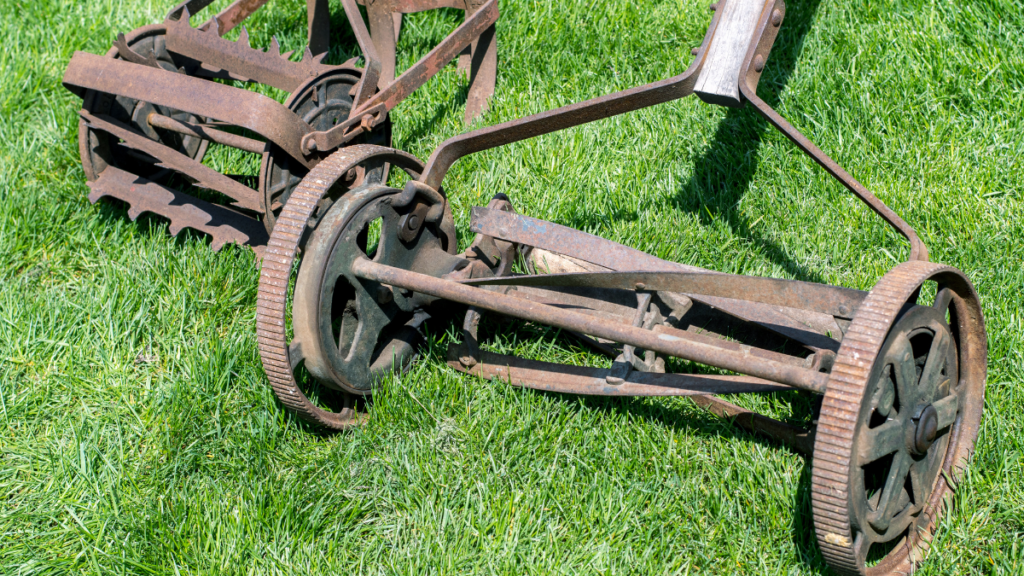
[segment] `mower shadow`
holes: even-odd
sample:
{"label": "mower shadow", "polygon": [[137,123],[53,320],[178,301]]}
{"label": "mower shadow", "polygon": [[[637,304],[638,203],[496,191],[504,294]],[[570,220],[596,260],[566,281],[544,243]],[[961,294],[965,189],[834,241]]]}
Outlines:
{"label": "mower shadow", "polygon": [[[758,152],[763,135],[771,127],[750,105],[739,108],[730,108],[720,123],[709,147],[696,161],[693,175],[681,184],[675,199],[677,208],[691,213],[708,224],[713,218],[723,220],[732,230],[735,235],[749,240],[795,279],[814,282],[825,281],[820,275],[792,259],[785,248],[752,229],[750,221],[736,207],[747,191],[758,167]],[[759,96],[772,107],[778,106],[780,92],[789,80],[821,0],[788,4],[783,28],[768,60],[766,71],[759,84]],[[795,507],[791,535],[796,551],[804,563],[819,573],[829,573],[814,536],[810,494],[810,458],[800,475],[793,501]],[[637,402],[629,405],[631,409],[696,434],[740,437],[767,445],[780,446],[773,441],[746,432],[720,420],[711,414],[696,418],[689,412],[674,414],[668,409],[656,411]],[[805,401],[787,393],[777,395],[790,401],[796,413],[801,411],[800,404]]]}
{"label": "mower shadow", "polygon": [[[553,392],[530,390],[529,392],[538,394],[564,402],[576,409],[588,410],[621,417],[624,413],[629,418],[657,422],[671,429],[675,435],[705,439],[720,438],[750,442],[776,450],[785,450],[797,455],[802,455],[792,448],[761,435],[745,431],[727,419],[720,418],[690,403],[682,407],[678,403],[652,402],[645,398],[580,396]],[[794,511],[790,531],[795,550],[800,560],[817,574],[831,574],[816,544],[811,506],[811,474],[810,457],[804,456],[805,464],[801,470],[793,498]],[[794,396],[797,392],[783,392],[773,394],[777,397]],[[499,385],[484,380],[480,385]]]}
{"label": "mower shadow", "polygon": [[[707,225],[719,219],[728,224],[736,236],[749,240],[795,279],[822,283],[822,276],[791,259],[785,248],[753,230],[748,219],[737,209],[737,205],[748,189],[758,166],[758,149],[769,125],[750,105],[741,108],[730,108],[720,123],[709,147],[695,162],[695,170],[689,179],[681,184],[673,202],[678,209],[691,213]],[[820,0],[788,4],[783,27],[768,60],[765,73],[759,84],[759,96],[773,108],[779,101],[779,94],[791,75]]]}

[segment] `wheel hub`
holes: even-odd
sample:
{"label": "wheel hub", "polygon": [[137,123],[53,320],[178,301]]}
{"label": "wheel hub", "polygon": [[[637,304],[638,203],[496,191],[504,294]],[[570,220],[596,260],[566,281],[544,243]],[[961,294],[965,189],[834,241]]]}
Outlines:
{"label": "wheel hub", "polygon": [[443,218],[432,222],[424,220],[412,236],[400,234],[408,227],[408,215],[430,212],[430,202],[414,200],[410,205],[393,206],[401,191],[378,184],[367,184],[344,195],[325,213],[306,246],[296,283],[293,313],[294,340],[300,345],[306,369],[319,381],[328,386],[358,394],[368,394],[376,380],[386,372],[406,370],[417,353],[421,326],[430,316],[427,310],[435,298],[360,279],[352,274],[352,262],[368,257],[376,262],[438,277],[467,264],[465,259],[449,254],[448,248],[454,245],[454,229],[442,210],[434,211]]}
{"label": "wheel hub", "polygon": [[907,447],[916,455],[925,455],[934,442],[938,432],[938,415],[936,410],[933,405],[929,404],[920,411],[920,415],[915,419],[916,423],[913,445]]}

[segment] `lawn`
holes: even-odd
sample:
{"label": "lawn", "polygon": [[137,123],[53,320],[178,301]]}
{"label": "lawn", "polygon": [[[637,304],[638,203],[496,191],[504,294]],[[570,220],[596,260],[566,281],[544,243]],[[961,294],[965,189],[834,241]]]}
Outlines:
{"label": "lawn", "polygon": [[[537,393],[458,374],[444,363],[451,326],[434,325],[429,346],[411,374],[385,382],[366,425],[349,433],[323,434],[277,404],[263,374],[254,332],[259,263],[249,249],[230,246],[215,254],[202,234],[168,235],[166,221],[150,216],[131,222],[124,207],[104,201],[91,206],[77,149],[77,99],[60,84],[73,51],[106,52],[118,33],[162,20],[171,0],[0,0],[0,574],[698,574],[817,574],[826,572],[810,521],[810,460],[708,415],[687,399],[610,400]],[[1018,0],[792,1],[758,90],[760,95],[916,228],[937,260],[963,269],[982,295],[990,352],[985,415],[974,457],[951,514],[943,520],[921,574],[1024,573],[1024,265],[1024,5]],[[908,254],[907,244],[750,109],[723,109],[690,98],[465,158],[455,165],[445,183],[465,246],[470,209],[503,190],[521,212],[591,232],[671,260],[734,273],[792,278],[867,289]],[[492,124],[678,74],[688,65],[710,19],[706,0],[613,2],[501,0],[497,94],[480,124]],[[461,132],[466,83],[452,64],[393,112],[395,146],[424,158],[443,140]],[[554,330],[516,323],[496,326],[490,346],[546,360],[600,361]],[[276,33],[285,50],[304,46],[304,1],[274,0],[248,24],[253,45],[265,47]],[[399,46],[399,69],[410,65],[459,23],[461,11],[436,11],[407,18]],[[242,155],[214,151],[205,162],[219,170],[252,175],[258,166]],[[357,49],[334,2],[335,45],[328,62],[341,63]],[[736,400],[785,418],[795,409],[791,394]]]}

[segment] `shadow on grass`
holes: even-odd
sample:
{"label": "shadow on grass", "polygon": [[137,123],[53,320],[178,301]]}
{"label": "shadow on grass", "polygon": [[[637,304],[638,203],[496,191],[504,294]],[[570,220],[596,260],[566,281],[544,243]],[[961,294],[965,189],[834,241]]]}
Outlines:
{"label": "shadow on grass", "polygon": [[[719,126],[709,148],[696,162],[695,171],[689,180],[681,184],[676,200],[677,207],[694,214],[702,220],[723,219],[736,235],[748,239],[761,248],[768,257],[796,279],[823,283],[821,276],[794,261],[783,247],[752,230],[749,221],[735,207],[748,189],[758,166],[757,153],[769,124],[750,106],[729,109]],[[765,102],[774,107],[779,103],[779,93],[790,77],[821,0],[788,4],[784,25],[768,62],[768,73],[763,76],[759,85],[759,94]],[[802,471],[794,498],[795,513],[791,531],[795,548],[802,561],[820,573],[829,573],[814,538],[810,493],[811,466],[805,466]],[[760,443],[778,445],[771,441],[748,433],[726,424],[709,424],[716,417],[709,415],[698,424],[687,424],[686,429],[707,435],[709,428],[721,434],[744,437]],[[692,416],[676,416],[666,414],[657,416],[666,422],[680,418],[693,421]],[[795,412],[801,412],[802,398],[789,396]],[[638,406],[638,413],[655,413]]]}
{"label": "shadow on grass", "polygon": [[[444,118],[463,109],[468,98],[469,85],[467,80],[459,86],[457,92],[434,107],[433,114],[428,118],[422,118],[413,125],[409,134],[404,137],[402,143],[396,147],[403,150],[411,148],[420,140],[435,132],[435,128],[441,123]],[[434,149],[429,149],[427,155],[431,154]]]}
{"label": "shadow on grass", "polygon": [[[767,447],[800,455],[795,449],[760,434],[749,432],[733,424],[731,420],[718,417],[694,404],[680,405],[650,398],[586,396],[536,390],[530,391],[563,402],[575,410],[589,410],[612,415],[625,415],[629,418],[660,422],[679,434],[702,438],[724,438],[752,442]],[[818,573],[829,574],[828,568],[816,544],[811,505],[811,470],[809,457],[804,457],[805,463],[800,473],[793,499],[794,512],[791,527],[791,537],[799,559]],[[517,348],[520,344],[538,342],[556,343],[557,348],[570,349],[559,344],[574,343],[572,338],[555,328],[515,320],[499,322],[492,316],[485,315],[480,327],[481,344],[488,342],[496,334],[511,335],[511,340],[503,343],[505,348]],[[817,411],[815,405],[819,397],[794,390],[769,394],[772,399],[788,408],[789,417],[782,417],[783,421],[796,426],[811,427]],[[443,364],[447,356],[447,345],[450,338],[428,339],[429,350],[423,349],[427,362]],[[716,370],[700,364],[678,362],[669,371],[714,374]],[[504,354],[516,354],[510,350],[503,350]],[[759,346],[765,346],[764,342],[752,342]],[[772,335],[766,331],[764,337]]]}
{"label": "shadow on grass", "polygon": [[[716,218],[725,221],[736,235],[750,240],[762,249],[769,259],[778,264],[796,279],[817,282],[824,281],[819,275],[795,262],[782,247],[751,229],[750,222],[735,208],[748,189],[758,166],[758,148],[769,125],[750,105],[739,108],[730,108],[720,123],[710,146],[696,161],[694,173],[688,181],[682,183],[674,201],[678,208],[694,214],[706,225]],[[791,75],[820,0],[788,4],[783,27],[768,60],[767,69],[759,84],[759,95],[771,106],[778,105],[779,93]]]}

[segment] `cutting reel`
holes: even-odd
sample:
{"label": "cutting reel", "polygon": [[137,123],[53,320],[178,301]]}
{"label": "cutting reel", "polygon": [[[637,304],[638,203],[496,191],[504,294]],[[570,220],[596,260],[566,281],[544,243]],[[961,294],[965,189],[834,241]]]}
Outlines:
{"label": "cutting reel", "polygon": [[[785,14],[782,0],[721,0],[695,59],[683,75],[456,136],[438,146],[424,166],[397,151],[363,144],[334,153],[312,169],[284,206],[271,238],[260,281],[257,323],[263,365],[279,399],[303,417],[333,429],[352,427],[366,417],[356,400],[393,381],[384,375],[405,372],[414,357],[424,321],[442,312],[462,311],[462,339],[449,349],[448,365],[462,372],[538,390],[605,396],[685,396],[740,426],[775,439],[810,457],[812,513],[820,550],[837,574],[910,574],[927,549],[937,523],[971,455],[982,417],[987,359],[986,335],[978,295],[966,275],[952,267],[928,261],[928,250],[912,228],[756,95],[756,86]],[[608,240],[516,213],[505,195],[472,210],[470,230],[478,235],[467,250],[458,253],[441,183],[452,164],[466,155],[690,95],[720,106],[750,105],[905,238],[911,247],[909,259],[888,272],[868,291],[790,280],[726,274],[666,261]],[[479,326],[485,313],[556,327],[609,357],[608,368],[570,366],[489,352]],[[737,393],[788,393],[808,396],[817,408],[809,428],[795,426],[741,408],[718,397]],[[348,170],[370,160],[400,162],[413,178],[401,190],[365,179],[318,217],[318,203],[333,196]],[[309,400],[296,378],[302,364],[315,382],[347,395],[343,409],[331,411]],[[294,293],[288,292],[302,234],[317,217],[296,272]],[[708,373],[677,372],[675,359],[705,365]],[[516,260],[527,261],[526,273],[513,273]]]}
{"label": "cutting reel", "polygon": [[[192,16],[208,6],[212,0],[189,0],[173,8],[163,23],[141,28],[119,37],[105,57],[76,51],[63,78],[66,87],[83,98],[78,143],[92,203],[105,196],[127,202],[131,219],[146,211],[168,218],[172,235],[187,227],[211,235],[214,250],[229,242],[248,244],[260,253],[280,211],[304,176],[332,151],[356,144],[391,145],[390,111],[451,60],[466,52],[470,85],[466,122],[482,113],[493,90],[496,67],[494,24],[498,16],[496,0],[480,4],[454,2],[467,13],[465,22],[421,60],[395,79],[395,46],[402,14],[451,5],[411,1],[377,2],[368,7],[371,35],[354,0],[341,0],[364,57],[365,67],[356,66],[357,58],[335,67],[322,63],[329,49],[329,8],[327,0],[308,0],[309,43],[300,62],[291,60],[274,39],[267,50],[251,48],[244,27],[236,43],[222,37],[267,3],[263,1],[238,0],[196,29],[190,23]],[[238,178],[217,172],[201,162],[211,143],[262,157],[255,190]],[[348,187],[358,186],[365,178],[386,180],[388,166],[376,167],[377,175],[360,166],[345,176]],[[283,103],[238,86],[257,84],[273,87],[290,95]],[[210,191],[194,195],[181,190],[183,184]],[[323,211],[338,197],[324,198]],[[382,18],[390,25],[381,29]]]}

